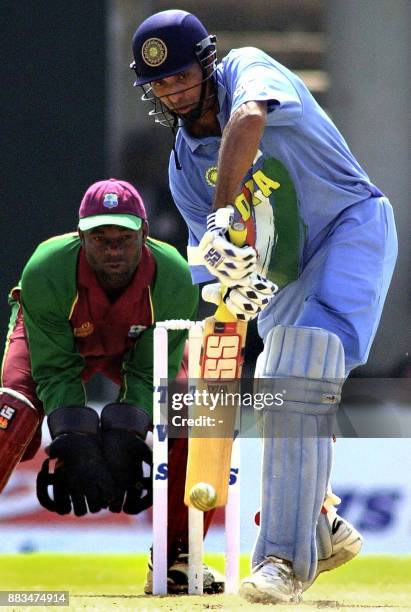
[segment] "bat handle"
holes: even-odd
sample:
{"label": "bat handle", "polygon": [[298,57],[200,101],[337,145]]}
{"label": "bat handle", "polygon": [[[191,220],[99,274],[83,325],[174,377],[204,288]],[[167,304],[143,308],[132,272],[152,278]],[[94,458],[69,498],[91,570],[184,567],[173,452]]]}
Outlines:
{"label": "bat handle", "polygon": [[245,245],[247,240],[247,228],[243,222],[237,222],[233,225],[228,228],[228,232],[230,240],[235,246],[241,247]]}
{"label": "bat handle", "polygon": [[[217,308],[217,309],[214,316],[217,321],[232,322],[237,322],[237,319],[231,312],[227,307],[223,301],[221,301]],[[222,288],[223,293],[224,292],[225,288]]]}
{"label": "bat handle", "polygon": [[[236,222],[235,225],[237,227],[229,227],[228,230],[230,241],[235,245],[240,247],[245,245],[246,241],[247,230],[244,224],[240,222]],[[215,317],[218,321],[231,322],[236,322],[237,318],[231,313],[222,300],[221,301],[215,313]],[[222,296],[224,293],[226,288],[223,285],[222,290]]]}

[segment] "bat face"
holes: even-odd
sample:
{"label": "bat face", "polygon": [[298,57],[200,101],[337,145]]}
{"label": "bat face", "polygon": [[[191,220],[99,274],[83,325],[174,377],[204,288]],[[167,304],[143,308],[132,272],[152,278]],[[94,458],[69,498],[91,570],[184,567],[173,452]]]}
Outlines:
{"label": "bat face", "polygon": [[186,480],[185,503],[204,510],[203,506],[199,506],[196,501],[206,483],[217,493],[213,499],[213,506],[223,506],[227,504],[231,464],[233,437],[237,424],[237,406],[223,400],[239,392],[247,328],[247,323],[243,321],[229,322],[217,321],[214,316],[204,320],[203,344],[200,357],[200,377],[196,382],[197,390],[209,397],[213,394],[221,395],[221,401],[210,410],[209,404],[194,409],[191,416],[195,418],[199,416],[209,416],[213,418],[214,426],[206,431],[200,425],[199,429],[194,426],[190,428],[189,448]]}

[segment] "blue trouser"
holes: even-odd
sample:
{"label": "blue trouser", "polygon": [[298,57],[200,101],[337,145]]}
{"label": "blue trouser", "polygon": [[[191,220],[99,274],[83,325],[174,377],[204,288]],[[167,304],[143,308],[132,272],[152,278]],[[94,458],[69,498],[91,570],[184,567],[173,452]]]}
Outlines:
{"label": "blue trouser", "polygon": [[372,342],[375,336],[392,275],[397,255],[397,239],[392,207],[386,197],[369,199],[347,208],[336,220],[319,246],[309,255],[299,278],[281,290],[259,317],[258,326],[260,334],[264,340],[271,329],[277,324],[320,327],[338,335],[343,345],[346,358],[346,372],[367,361]]}
{"label": "blue trouser", "polygon": [[[312,400],[292,402],[295,385],[322,386],[321,377],[308,375],[314,364],[321,363],[321,355],[306,349],[304,343],[283,343],[278,340],[284,333],[293,338],[317,336],[316,327],[336,335],[342,343],[344,356],[341,366],[346,375],[356,366],[366,362],[379,322],[397,256],[397,241],[392,209],[385,197],[369,199],[345,210],[328,229],[324,239],[314,247],[307,246],[306,259],[299,279],[282,289],[259,319],[259,330],[265,341],[265,350],[259,358],[258,378],[289,379],[290,390],[282,410],[266,410],[264,416],[264,446],[262,472],[262,493],[261,526],[253,556],[253,565],[257,565],[269,554],[290,560],[299,579],[305,581],[314,577],[316,564],[315,535],[316,524],[331,467],[331,438],[305,436],[304,432],[309,424],[320,418],[322,402]],[[286,423],[285,432],[296,419],[301,425],[301,436],[282,435],[281,423]],[[322,352],[323,368],[330,362],[327,352]],[[281,369],[280,374],[276,364],[278,359],[290,365]],[[308,347],[316,345],[306,342]]]}

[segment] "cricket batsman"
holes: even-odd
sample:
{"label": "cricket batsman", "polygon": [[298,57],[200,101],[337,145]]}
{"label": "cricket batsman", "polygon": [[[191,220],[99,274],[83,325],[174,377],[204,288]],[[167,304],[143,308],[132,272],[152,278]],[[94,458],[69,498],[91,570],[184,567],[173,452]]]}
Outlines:
{"label": "cricket batsman", "polygon": [[[256,47],[234,49],[217,64],[216,39],[194,15],[181,10],[167,10],[150,16],[137,27],[132,43],[136,87],[140,86],[156,122],[171,128],[175,138],[169,166],[169,183],[174,200],[189,229],[188,257],[194,282],[213,281],[203,289],[203,299],[216,303],[222,299],[238,320],[248,320],[258,315],[258,328],[265,347],[256,364],[256,388],[288,389],[284,405],[267,407],[262,412],[263,455],[261,473],[262,502],[260,527],[252,558],[252,574],[242,582],[241,594],[251,602],[300,603],[303,591],[310,586],[320,572],[336,568],[359,553],[363,539],[355,528],[335,513],[336,496],[331,492],[332,437],[321,433],[323,423],[337,412],[343,382],[351,370],[366,361],[378,326],[397,256],[397,240],[392,208],[388,200],[360,166],[337,128],[297,76]],[[227,238],[227,225],[216,222],[216,211],[231,206],[248,231],[245,247],[234,246]]]}

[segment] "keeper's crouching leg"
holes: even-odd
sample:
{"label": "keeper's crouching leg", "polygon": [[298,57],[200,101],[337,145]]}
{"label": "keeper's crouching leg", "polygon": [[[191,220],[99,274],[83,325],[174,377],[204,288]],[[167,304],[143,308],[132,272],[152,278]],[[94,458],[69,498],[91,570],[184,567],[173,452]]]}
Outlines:
{"label": "keeper's crouching leg", "polygon": [[0,395],[0,492],[4,488],[13,470],[19,462],[29,460],[34,456],[41,444],[41,425],[44,414],[43,407],[36,394],[36,387],[31,374],[31,364],[28,344],[23,319],[23,314],[20,305],[16,302],[13,307],[6,347],[2,365]]}
{"label": "keeper's crouching leg", "polygon": [[27,450],[41,423],[41,418],[38,412],[33,405],[25,396],[18,392],[8,388],[0,388],[0,492],[2,491],[15,467],[20,461]]}
{"label": "keeper's crouching leg", "polygon": [[[175,594],[184,594],[188,592],[188,508],[184,503],[185,478],[188,449],[188,438],[179,438],[171,440],[169,455],[168,474],[168,592]],[[204,567],[203,587],[205,592],[220,592],[224,590],[224,582],[221,575],[211,568]],[[150,559],[146,583],[144,589],[145,594],[152,594],[153,590],[152,560]],[[211,524],[216,509],[214,509],[204,513],[204,538]]]}
{"label": "keeper's crouching leg", "polygon": [[[169,509],[168,526],[168,560],[169,566],[173,564],[176,559],[181,553],[188,554],[188,508],[184,503],[185,477],[188,452],[188,442],[187,438],[173,439],[169,453],[169,468],[168,477],[169,481],[168,490],[168,505]],[[215,509],[204,513],[204,537],[205,537],[212,522],[215,511]]]}

